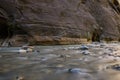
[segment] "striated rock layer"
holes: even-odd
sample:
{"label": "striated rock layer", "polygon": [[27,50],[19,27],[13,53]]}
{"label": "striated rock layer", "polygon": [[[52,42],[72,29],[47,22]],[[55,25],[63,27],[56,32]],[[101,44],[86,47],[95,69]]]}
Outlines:
{"label": "striated rock layer", "polygon": [[[4,36],[4,34],[8,37],[10,36],[11,40],[15,46],[20,44],[21,45],[22,45],[28,42],[31,44],[75,44],[83,42],[87,42],[89,40],[95,41],[104,40],[119,40],[120,36],[119,37],[120,29],[120,18],[119,13],[120,15],[120,9],[119,0],[0,0],[0,32],[0,37]],[[2,32],[6,32],[6,35],[5,33]]]}

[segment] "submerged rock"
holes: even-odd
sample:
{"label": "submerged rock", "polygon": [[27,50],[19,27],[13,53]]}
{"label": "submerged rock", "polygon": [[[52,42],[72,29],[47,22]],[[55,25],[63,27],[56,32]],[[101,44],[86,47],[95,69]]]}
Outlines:
{"label": "submerged rock", "polygon": [[68,72],[71,73],[77,73],[81,72],[84,73],[89,72],[85,69],[75,68],[72,68],[68,69]]}
{"label": "submerged rock", "polygon": [[120,72],[120,64],[116,64],[114,65],[110,68],[117,70],[119,70]]}

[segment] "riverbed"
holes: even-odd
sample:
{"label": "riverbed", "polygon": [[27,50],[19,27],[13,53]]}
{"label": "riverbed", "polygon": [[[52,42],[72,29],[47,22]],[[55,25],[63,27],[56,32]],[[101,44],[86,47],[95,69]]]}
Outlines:
{"label": "riverbed", "polygon": [[[34,50],[35,51],[26,53],[10,52],[0,52],[0,80],[120,80],[120,43],[99,43],[95,42],[97,43],[84,44],[78,45],[65,45],[45,46],[35,46]],[[14,47],[11,49],[15,49],[15,47]]]}

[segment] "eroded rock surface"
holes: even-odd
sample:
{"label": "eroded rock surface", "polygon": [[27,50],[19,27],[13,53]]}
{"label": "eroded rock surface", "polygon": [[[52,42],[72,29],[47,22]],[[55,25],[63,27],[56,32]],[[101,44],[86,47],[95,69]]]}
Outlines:
{"label": "eroded rock surface", "polygon": [[[14,34],[19,35],[27,35],[28,42],[32,44],[71,44],[82,43],[81,38],[85,38],[88,40],[98,41],[101,39],[114,40],[118,40],[119,38],[119,23],[120,25],[119,19],[120,21],[119,10],[119,0],[33,0],[1,0],[0,3],[0,18],[0,22],[2,22],[3,18],[7,20],[3,26],[6,24],[11,24],[15,26],[19,26],[22,30],[14,30],[12,39],[15,39]],[[23,34],[20,34],[24,31],[24,32],[27,32]],[[16,45],[17,43],[17,39],[15,43]],[[4,31],[5,29],[0,28]],[[85,42],[87,41],[82,41]]]}

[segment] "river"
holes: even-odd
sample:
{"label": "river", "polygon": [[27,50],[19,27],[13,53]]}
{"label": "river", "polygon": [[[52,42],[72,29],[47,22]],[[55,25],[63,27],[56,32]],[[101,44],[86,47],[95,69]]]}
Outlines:
{"label": "river", "polygon": [[[91,44],[71,45],[66,45],[46,46],[35,46],[34,51],[34,52],[23,53],[13,52],[0,52],[0,80],[120,80],[120,43],[91,43]],[[19,49],[14,47],[10,49]]]}

